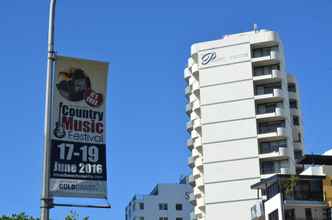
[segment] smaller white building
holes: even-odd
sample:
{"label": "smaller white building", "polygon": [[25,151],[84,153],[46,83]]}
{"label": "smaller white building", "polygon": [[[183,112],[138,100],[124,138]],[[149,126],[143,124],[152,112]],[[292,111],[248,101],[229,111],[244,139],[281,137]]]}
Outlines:
{"label": "smaller white building", "polygon": [[189,196],[192,191],[192,186],[188,184],[187,177],[182,179],[179,183],[173,184],[157,184],[150,194],[146,195],[135,195],[129,203],[125,211],[126,220],[190,220],[190,214],[193,210],[193,206],[189,201]]}

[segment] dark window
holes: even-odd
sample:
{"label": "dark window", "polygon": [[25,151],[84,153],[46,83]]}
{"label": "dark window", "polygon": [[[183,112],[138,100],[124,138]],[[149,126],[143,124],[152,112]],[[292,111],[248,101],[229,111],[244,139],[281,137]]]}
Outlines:
{"label": "dark window", "polygon": [[180,211],[180,210],[184,209],[183,208],[182,204],[176,204],[176,210]]}
{"label": "dark window", "polygon": [[268,199],[272,198],[274,196],[280,192],[278,182],[277,182],[275,183],[274,183],[268,187],[266,191]]}
{"label": "dark window", "polygon": [[277,130],[277,128],[281,127],[285,127],[285,121],[273,121],[269,122],[262,122],[258,123],[258,133],[261,134],[273,132],[276,132]]}
{"label": "dark window", "polygon": [[159,220],[168,220],[168,217],[159,217]]}
{"label": "dark window", "polygon": [[183,220],[183,218],[181,217],[177,217],[176,220]]}
{"label": "dark window", "polygon": [[277,107],[282,105],[282,102],[273,102],[275,103],[270,103],[258,104],[256,108],[257,115],[258,114],[274,113],[275,112]]}
{"label": "dark window", "polygon": [[295,150],[294,152],[294,156],[296,160],[298,160],[302,158],[303,156],[303,152],[300,150]]}
{"label": "dark window", "polygon": [[305,212],[306,220],[313,220],[312,213],[312,212],[311,208],[305,208]]}
{"label": "dark window", "polygon": [[297,109],[298,107],[297,101],[295,100],[290,100],[289,105],[290,105],[290,109],[291,108]]}
{"label": "dark window", "polygon": [[278,152],[279,150],[279,148],[286,148],[287,146],[287,141],[285,140],[282,140],[278,141],[262,142],[261,141],[259,145],[260,153],[263,154],[274,152]]}
{"label": "dark window", "polygon": [[288,86],[288,91],[292,92],[296,92],[296,87],[295,83],[289,83]]}
{"label": "dark window", "polygon": [[168,210],[168,204],[166,203],[160,203],[159,206],[159,210]]}
{"label": "dark window", "polygon": [[275,171],[274,166],[274,162],[272,161],[265,161],[261,163],[261,173],[263,174],[267,174],[274,173]]}
{"label": "dark window", "polygon": [[268,220],[279,220],[278,211],[278,209],[274,210],[276,211],[271,212],[268,216]]}
{"label": "dark window", "polygon": [[140,210],[144,210],[144,203],[139,203],[139,206]]}
{"label": "dark window", "polygon": [[282,87],[281,83],[268,83],[270,84],[261,85],[257,85],[255,88],[255,95],[258,95],[269,94],[273,93],[274,89],[281,89]]}
{"label": "dark window", "polygon": [[254,76],[259,76],[272,74],[272,70],[280,70],[280,65],[278,64],[274,64],[276,65],[270,65],[264,66],[254,67]]}
{"label": "dark window", "polygon": [[293,116],[293,124],[297,126],[299,126],[300,122],[299,117],[297,116]]}
{"label": "dark window", "polygon": [[295,209],[287,209],[285,212],[285,219],[288,220],[296,220],[295,215]]}
{"label": "dark window", "polygon": [[269,47],[257,48],[253,48],[252,51],[252,57],[255,58],[260,57],[269,56],[271,55],[271,51],[274,50],[278,50],[278,46],[272,46],[274,47]]}

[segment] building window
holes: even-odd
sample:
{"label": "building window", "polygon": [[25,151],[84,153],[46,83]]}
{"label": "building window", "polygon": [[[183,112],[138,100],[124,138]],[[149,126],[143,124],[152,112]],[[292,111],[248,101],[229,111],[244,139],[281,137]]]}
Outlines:
{"label": "building window", "polygon": [[279,148],[286,148],[287,146],[287,141],[285,140],[282,140],[278,141],[262,142],[260,142],[259,146],[260,154],[264,154],[274,152],[278,152],[279,150]]}
{"label": "building window", "polygon": [[261,134],[273,132],[276,132],[279,127],[285,128],[285,121],[283,120],[284,121],[279,121],[263,122],[259,122],[258,125],[258,133]]}
{"label": "building window", "polygon": [[159,210],[168,210],[168,204],[166,203],[160,203],[159,206]]}
{"label": "building window", "polygon": [[295,160],[299,160],[302,159],[303,155],[303,152],[300,150],[295,150],[294,153]]}
{"label": "building window", "polygon": [[300,121],[298,116],[293,116],[293,123],[295,126],[299,126],[300,125]]}
{"label": "building window", "polygon": [[139,206],[140,210],[144,210],[144,203],[139,203]]}
{"label": "building window", "polygon": [[168,220],[168,217],[159,217],[159,220]]}
{"label": "building window", "polygon": [[269,214],[268,216],[268,220],[279,220],[278,211],[278,209],[276,209],[276,210]]}
{"label": "building window", "polygon": [[274,162],[272,161],[265,161],[261,163],[261,173],[263,174],[267,174],[274,173],[275,171],[274,166]]}
{"label": "building window", "polygon": [[259,76],[272,74],[272,71],[275,70],[280,70],[280,65],[278,64],[274,64],[276,65],[270,65],[264,66],[254,67],[254,76]]}
{"label": "building window", "polygon": [[288,91],[291,92],[296,92],[296,87],[295,83],[289,83],[288,86]]}
{"label": "building window", "polygon": [[266,192],[268,199],[269,199],[276,195],[280,192],[279,185],[277,182],[271,185],[267,188]]}
{"label": "building window", "polygon": [[295,209],[287,209],[285,212],[285,219],[290,220],[296,220],[295,215]]}
{"label": "building window", "polygon": [[183,208],[182,204],[176,204],[176,210],[179,211],[183,210]]}
{"label": "building window", "polygon": [[312,213],[312,212],[311,208],[305,208],[305,212],[306,220],[313,220]]}
{"label": "building window", "polygon": [[297,101],[295,100],[290,100],[289,105],[290,105],[290,109],[291,108],[297,109],[298,107]]}
{"label": "building window", "polygon": [[177,217],[176,220],[183,220],[183,218],[181,217]]}
{"label": "building window", "polygon": [[272,47],[268,47],[258,48],[254,48],[252,51],[252,57],[255,58],[260,57],[269,56],[271,55],[271,51],[276,51],[278,50],[278,46],[274,46]]}

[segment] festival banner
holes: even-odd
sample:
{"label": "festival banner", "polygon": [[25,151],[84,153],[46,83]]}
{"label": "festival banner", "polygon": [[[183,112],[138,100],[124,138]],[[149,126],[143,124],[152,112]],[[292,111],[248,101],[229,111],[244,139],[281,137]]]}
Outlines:
{"label": "festival banner", "polygon": [[57,55],[53,89],[52,110],[52,117],[50,171],[50,186],[49,191],[52,196],[69,197],[107,198],[106,144],[106,104],[108,63],[60,56]]}

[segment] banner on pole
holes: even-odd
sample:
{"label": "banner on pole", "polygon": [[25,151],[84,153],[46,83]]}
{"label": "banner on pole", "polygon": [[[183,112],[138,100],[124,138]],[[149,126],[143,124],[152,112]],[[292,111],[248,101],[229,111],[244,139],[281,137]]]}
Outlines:
{"label": "banner on pole", "polygon": [[106,145],[106,101],[107,85],[108,63],[58,56],[57,55],[53,89],[52,114],[50,177],[49,191],[52,196],[70,197],[107,198]]}

